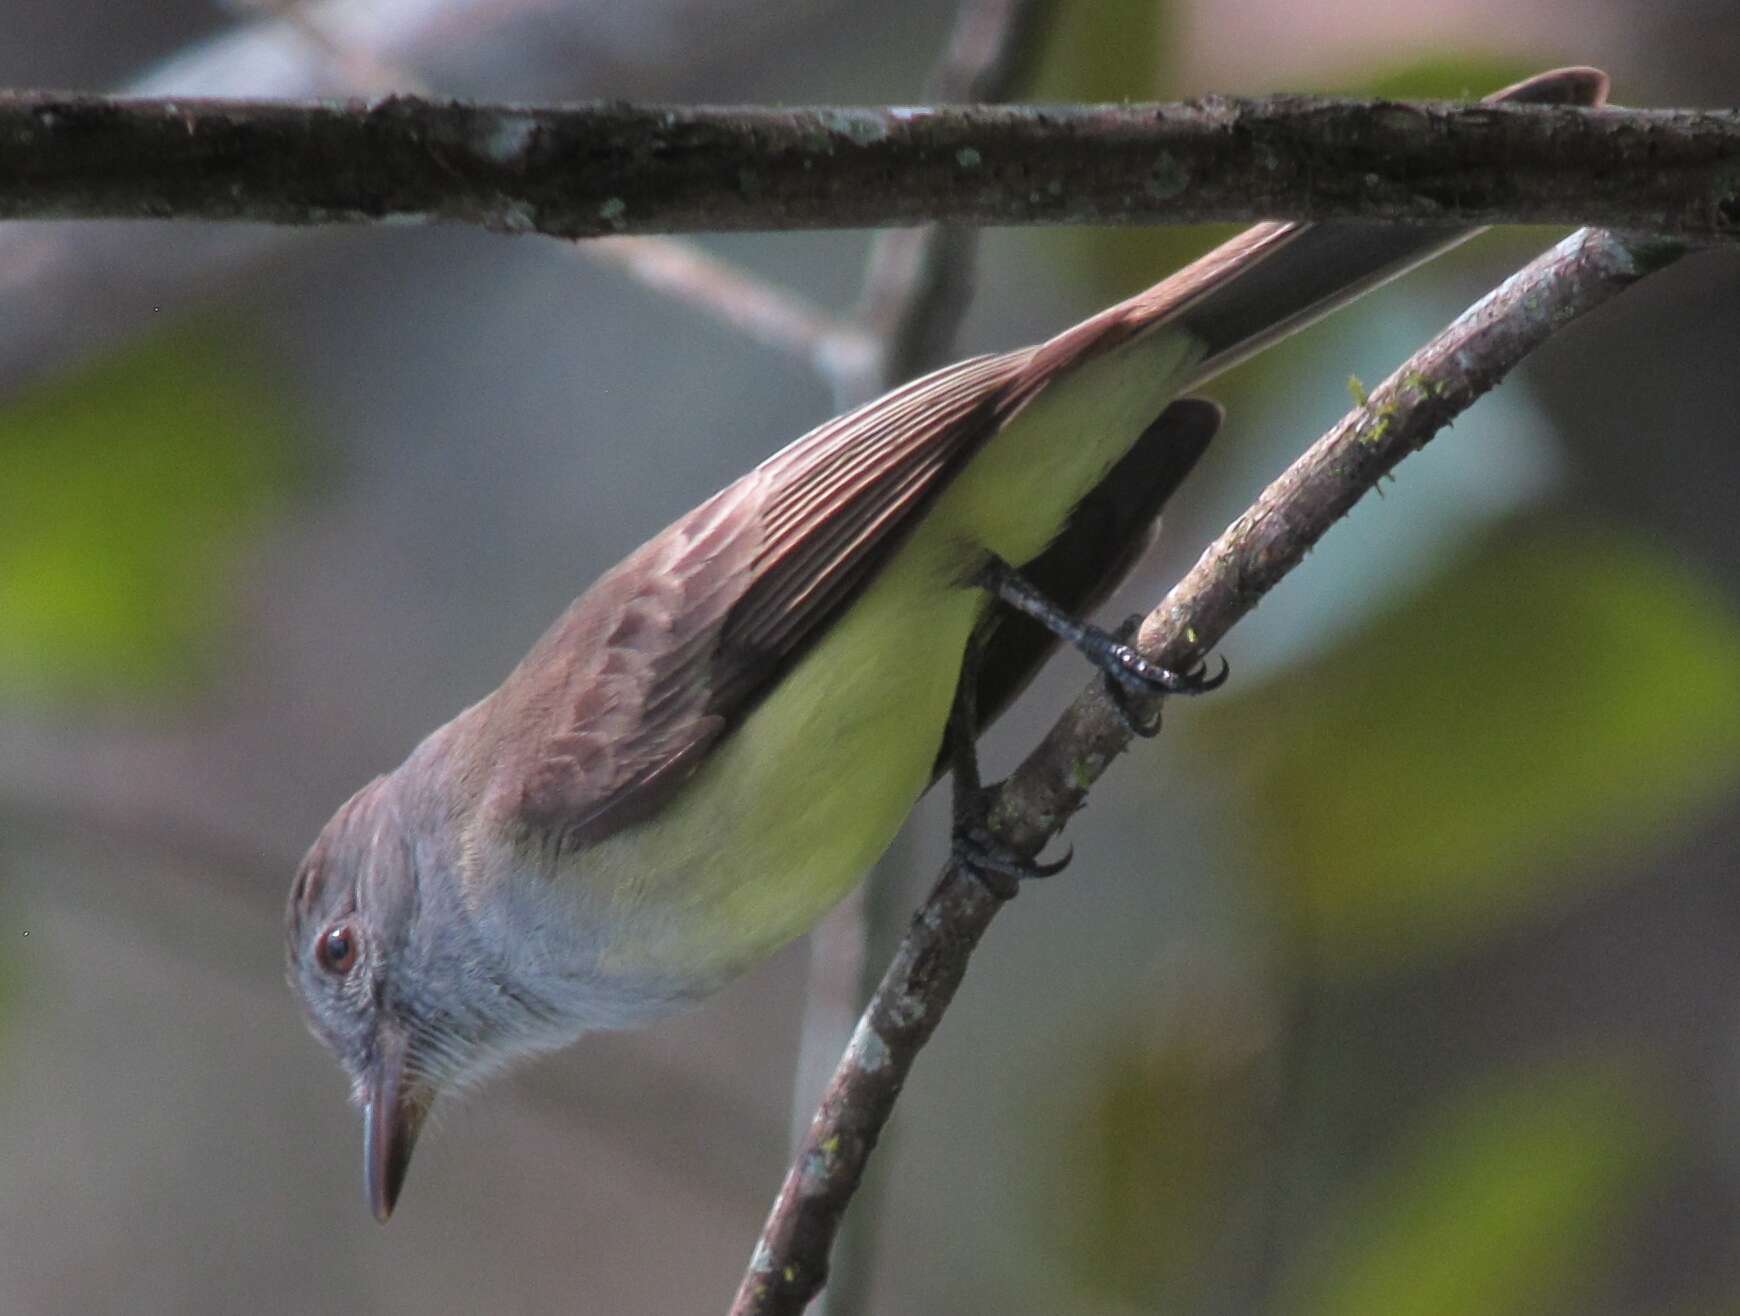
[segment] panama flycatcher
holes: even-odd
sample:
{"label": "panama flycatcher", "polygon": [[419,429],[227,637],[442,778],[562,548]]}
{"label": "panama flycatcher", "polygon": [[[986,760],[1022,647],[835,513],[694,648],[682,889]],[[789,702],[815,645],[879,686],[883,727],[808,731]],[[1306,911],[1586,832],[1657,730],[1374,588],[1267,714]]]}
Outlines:
{"label": "panama flycatcher", "polygon": [[[974,357],[903,385],[801,437],[644,544],[577,598],[498,688],[427,737],[398,768],[361,789],[329,822],[296,875],[288,908],[289,975],[313,1028],[347,1070],[365,1119],[365,1181],[377,1216],[393,1210],[419,1129],[439,1094],[519,1056],[567,1044],[589,1030],[636,1025],[699,999],[811,926],[874,864],[922,792],[974,736],[944,737],[954,708],[972,707],[978,729],[1014,697],[1056,639],[1080,649],[1120,690],[1198,692],[1215,679],[1151,667],[1116,637],[1078,620],[1134,562],[1165,500],[1213,435],[1219,409],[1179,394],[1381,281],[1470,235],[1467,229],[1351,223],[1257,225],[1164,281],[1032,348]],[[1564,69],[1536,77],[1487,99],[1595,105],[1607,81],[1594,69]],[[961,836],[989,879],[1010,867]]]}

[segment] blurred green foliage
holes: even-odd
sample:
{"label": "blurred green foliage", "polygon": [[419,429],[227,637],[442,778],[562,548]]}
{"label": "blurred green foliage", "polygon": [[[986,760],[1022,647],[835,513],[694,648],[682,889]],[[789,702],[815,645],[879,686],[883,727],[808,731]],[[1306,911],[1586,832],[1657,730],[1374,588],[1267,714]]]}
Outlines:
{"label": "blurred green foliage", "polygon": [[1650,843],[1732,788],[1740,760],[1740,626],[1729,603],[1663,548],[1608,527],[1541,514],[1489,536],[1407,600],[1340,641],[1333,650],[1262,685],[1230,686],[1184,728],[1196,757],[1216,757],[1241,784],[1255,846],[1280,903],[1299,909],[1324,973],[1350,975],[1392,969],[1425,954],[1454,949],[1525,916],[1586,893],[1590,872]]}
{"label": "blurred green foliage", "polygon": [[1509,55],[1433,51],[1412,60],[1340,80],[1327,90],[1336,94],[1365,95],[1395,99],[1439,99],[1470,100],[1480,98],[1555,64],[1554,59],[1528,60]]}
{"label": "blurred green foliage", "polygon": [[1093,1084],[1071,1111],[1045,1113],[1040,1127],[1068,1129],[1057,1162],[1043,1179],[1047,1204],[1037,1233],[1083,1291],[1139,1309],[1189,1310],[1220,1281],[1212,1266],[1237,1220],[1264,1154],[1274,1150],[1262,1132],[1272,1110],[1264,1070],[1274,1024],[1259,996],[1222,975],[1206,973],[1142,1002],[1143,1012],[1121,1018],[1091,1076]]}
{"label": "blurred green foliage", "polygon": [[1299,1155],[1310,1118],[1294,1107],[1306,1094],[1284,1091],[1275,1043],[1282,1024],[1255,995],[1227,994],[1226,981],[1210,971],[1197,990],[1162,994],[1123,1019],[1080,1102],[1060,1119],[1069,1133],[1042,1178],[1045,1208],[1035,1234],[1080,1295],[1133,1312],[1220,1309],[1230,1291],[1268,1309],[1312,1316],[1424,1316],[1574,1310],[1582,1286],[1602,1277],[1602,1247],[1620,1218],[1640,1205],[1673,1153],[1667,1109],[1635,1071],[1589,1060],[1549,1059],[1479,1078],[1402,1116],[1397,1131],[1377,1129],[1322,1165]]}
{"label": "blurred green foliage", "polygon": [[0,412],[0,446],[7,476],[0,484],[0,697],[122,695],[185,686],[208,666],[214,631],[223,614],[229,566],[264,516],[280,504],[292,473],[291,431],[280,392],[221,326],[207,324],[159,334],[27,393]]}
{"label": "blurred green foliage", "polygon": [[1486,1316],[1577,1309],[1577,1298],[1604,1274],[1604,1243],[1613,1222],[1641,1193],[1662,1150],[1660,1110],[1636,1082],[1606,1066],[1563,1064],[1515,1072],[1483,1083],[1427,1113],[1390,1148],[1379,1170],[1328,1214],[1329,1224],[1301,1252],[1281,1309],[1310,1316]]}
{"label": "blurred green foliage", "polygon": [[1028,99],[1047,102],[1080,101],[1114,101],[1149,97],[1157,93],[1172,65],[1171,56],[1178,47],[1179,9],[1171,0],[1099,0],[1092,4],[1058,5],[1050,16],[1041,60],[1034,72]]}

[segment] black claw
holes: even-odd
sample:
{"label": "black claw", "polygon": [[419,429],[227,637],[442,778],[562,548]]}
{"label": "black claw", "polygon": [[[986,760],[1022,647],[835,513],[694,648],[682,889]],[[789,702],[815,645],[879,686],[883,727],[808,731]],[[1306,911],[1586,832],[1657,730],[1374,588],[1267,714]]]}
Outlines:
{"label": "black claw", "polygon": [[1220,660],[1220,670],[1211,677],[1207,673],[1206,663],[1200,661],[1187,671],[1176,673],[1163,669],[1174,683],[1168,694],[1198,695],[1211,692],[1221,687],[1230,676],[1230,666],[1223,656]]}
{"label": "black claw", "polygon": [[1048,863],[1030,862],[1024,876],[1035,879],[1043,879],[1057,875],[1069,867],[1073,860],[1073,844],[1067,846],[1064,855],[1057,860]]}
{"label": "black claw", "polygon": [[953,837],[952,852],[956,862],[981,882],[992,895],[1003,900],[1011,899],[1017,892],[1020,881],[1043,879],[1059,874],[1073,861],[1073,846],[1058,860],[1045,864],[1016,854],[981,828],[958,829]]}

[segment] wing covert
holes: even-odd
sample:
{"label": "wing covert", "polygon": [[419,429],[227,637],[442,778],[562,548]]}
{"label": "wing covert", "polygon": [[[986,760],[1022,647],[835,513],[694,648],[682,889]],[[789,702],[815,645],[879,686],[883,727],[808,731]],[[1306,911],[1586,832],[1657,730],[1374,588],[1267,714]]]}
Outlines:
{"label": "wing covert", "polygon": [[485,815],[494,825],[556,836],[564,846],[588,843],[647,816],[697,769],[709,747],[732,727],[864,583],[935,493],[1005,418],[1031,351],[973,358],[919,379],[813,430],[670,526],[601,578],[556,621],[499,690],[474,711],[490,770]]}

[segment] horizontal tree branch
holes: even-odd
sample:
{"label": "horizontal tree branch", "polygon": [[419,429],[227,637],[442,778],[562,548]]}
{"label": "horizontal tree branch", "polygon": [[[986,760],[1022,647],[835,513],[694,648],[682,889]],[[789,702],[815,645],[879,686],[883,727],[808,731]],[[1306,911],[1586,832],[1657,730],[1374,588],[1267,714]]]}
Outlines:
{"label": "horizontal tree branch", "polygon": [[28,93],[0,96],[0,218],[192,218],[284,224],[455,222],[572,238],[614,233],[863,227],[941,220],[979,225],[1169,223],[1265,218],[1370,218],[1422,223],[1587,223],[1706,241],[1740,234],[1740,112],[1421,103],[1286,96],[1159,105],[726,108],[593,104],[556,108],[467,103],[403,96],[345,103],[143,99]]}
{"label": "horizontal tree branch", "polygon": [[[1553,334],[1683,253],[1680,244],[1653,239],[1630,241],[1602,231],[1580,230],[1482,299],[1391,376],[1303,455],[1210,546],[1142,625],[1137,643],[1146,657],[1179,671],[1191,666],[1292,569],[1323,534],[1404,457],[1417,450]],[[917,915],[856,1030],[781,1189],[731,1310],[733,1316],[796,1316],[826,1281],[830,1243],[914,1062],[954,996],[970,956],[1002,903],[981,884],[951,864]],[[999,791],[989,815],[992,832],[1019,854],[1035,856],[1083,804],[1088,789],[1129,743],[1129,733],[1097,682],[1092,682]]]}

